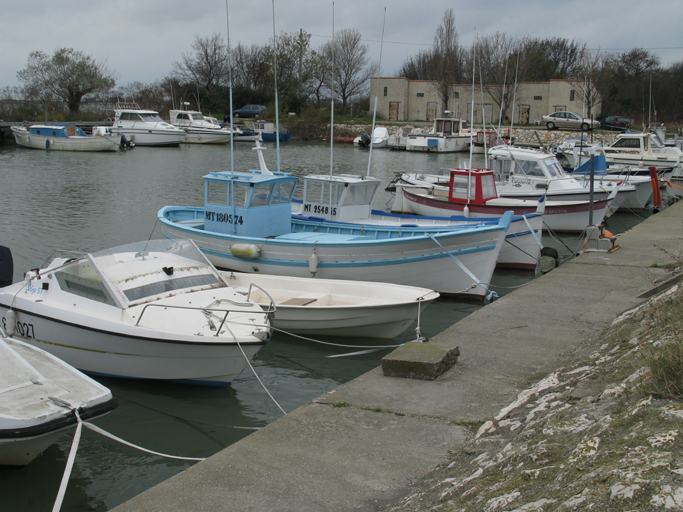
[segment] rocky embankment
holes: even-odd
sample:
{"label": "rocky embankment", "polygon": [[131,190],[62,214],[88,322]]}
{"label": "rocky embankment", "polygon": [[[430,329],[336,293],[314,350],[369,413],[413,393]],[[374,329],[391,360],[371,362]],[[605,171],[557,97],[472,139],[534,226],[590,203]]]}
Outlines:
{"label": "rocky embankment", "polygon": [[[683,290],[676,286],[660,296],[616,319],[611,327],[594,339],[588,340],[575,352],[575,362],[533,383],[495,416],[470,427],[471,441],[416,485],[399,503],[382,508],[382,512],[456,511],[515,512],[587,510],[638,511],[683,510],[683,402],[678,394],[669,392],[672,385],[683,391]],[[670,381],[666,383],[655,377],[661,368]]]}

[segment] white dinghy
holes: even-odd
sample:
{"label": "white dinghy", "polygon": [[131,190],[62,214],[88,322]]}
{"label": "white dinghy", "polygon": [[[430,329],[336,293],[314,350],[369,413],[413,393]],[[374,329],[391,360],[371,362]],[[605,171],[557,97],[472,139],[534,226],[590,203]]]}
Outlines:
{"label": "white dinghy", "polygon": [[234,272],[222,272],[225,279],[233,288],[265,307],[273,300],[277,308],[273,321],[274,327],[289,333],[308,335],[381,338],[393,338],[404,332],[418,317],[422,310],[440,295],[436,291],[424,288],[383,283],[292,277]]}
{"label": "white dinghy", "polygon": [[0,313],[7,325],[16,326],[16,335],[29,343],[44,349],[85,372],[116,377],[186,381],[197,384],[226,386],[247,366],[249,361],[271,337],[269,316],[254,301],[248,301],[225,283],[221,276],[191,241],[150,240],[76,257],[61,256],[53,258],[45,268],[28,272],[24,281],[0,289]]}
{"label": "white dinghy", "polygon": [[69,429],[77,424],[76,410],[83,421],[104,415],[117,407],[118,399],[114,398],[110,390],[49,353],[14,338],[6,337],[0,327],[0,465],[23,466],[29,463],[55,442]]}

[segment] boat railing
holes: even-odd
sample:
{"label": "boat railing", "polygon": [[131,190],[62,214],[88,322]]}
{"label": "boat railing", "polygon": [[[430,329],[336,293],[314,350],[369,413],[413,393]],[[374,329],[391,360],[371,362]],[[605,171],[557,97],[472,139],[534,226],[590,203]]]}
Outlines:
{"label": "boat railing", "polygon": [[[216,331],[215,337],[218,337],[223,327],[227,320],[230,313],[244,313],[246,310],[236,309],[222,309],[203,307],[179,306],[164,304],[146,304],[143,309],[134,326],[138,327],[148,307],[155,307],[165,309],[173,309],[199,311],[206,315],[207,313],[214,314],[222,320]],[[274,302],[271,298],[272,312],[270,306],[268,311],[264,311],[264,314],[270,319],[276,310]],[[228,301],[236,305],[243,306],[251,306],[253,302],[239,303]],[[218,313],[222,313],[222,318]]]}
{"label": "boat railing", "polygon": [[268,308],[265,313],[273,317],[277,309],[274,301],[272,297],[265,289],[258,285],[254,283],[250,283],[247,294],[247,300],[251,300],[251,294],[252,288],[256,288],[266,295],[270,301]]}

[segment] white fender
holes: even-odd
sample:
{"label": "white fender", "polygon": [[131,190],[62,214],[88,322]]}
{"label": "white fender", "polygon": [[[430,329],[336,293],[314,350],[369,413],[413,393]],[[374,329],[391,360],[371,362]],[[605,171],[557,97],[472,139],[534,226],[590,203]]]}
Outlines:
{"label": "white fender", "polygon": [[255,259],[259,257],[261,251],[259,246],[255,244],[242,243],[238,243],[231,246],[230,251],[232,256],[239,258],[248,259]]}
{"label": "white fender", "polygon": [[17,316],[15,310],[9,309],[6,314],[6,326],[5,331],[8,336],[12,336],[16,333],[16,328]]}
{"label": "white fender", "polygon": [[310,257],[309,260],[309,270],[314,276],[317,272],[318,268],[319,259],[315,251],[314,251]]}

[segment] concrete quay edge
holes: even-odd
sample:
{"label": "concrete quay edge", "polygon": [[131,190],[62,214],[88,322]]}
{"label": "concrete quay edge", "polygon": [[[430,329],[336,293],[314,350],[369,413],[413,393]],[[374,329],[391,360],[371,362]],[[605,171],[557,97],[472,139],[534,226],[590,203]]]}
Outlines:
{"label": "concrete quay edge", "polygon": [[649,292],[672,277],[667,267],[683,258],[683,201],[668,208],[618,236],[619,250],[613,253],[588,252],[472,314],[429,341],[460,349],[457,364],[435,380],[405,379],[385,376],[379,367],[302,406],[259,431],[113,509],[117,512],[196,511],[370,511],[399,500],[421,478],[467,441],[466,425],[470,422],[484,422],[516,399],[520,390],[578,356],[576,351],[587,354],[594,349],[590,342],[620,314],[646,301]]}

